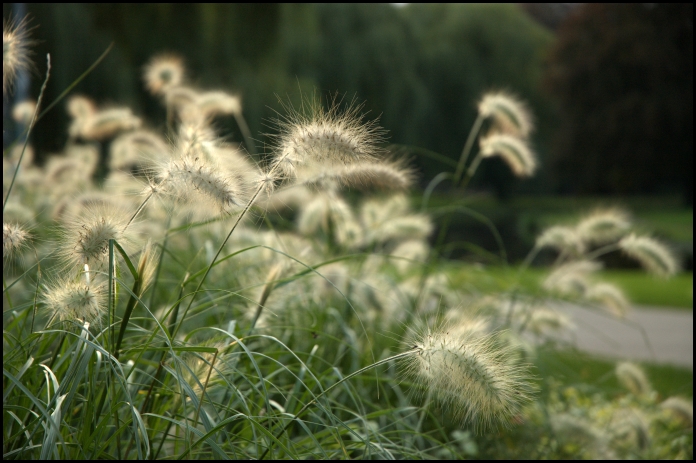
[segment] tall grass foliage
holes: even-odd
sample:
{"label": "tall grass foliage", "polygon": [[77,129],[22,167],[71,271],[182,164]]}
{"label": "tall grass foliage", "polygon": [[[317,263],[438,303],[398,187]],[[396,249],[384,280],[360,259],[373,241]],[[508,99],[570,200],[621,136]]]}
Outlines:
{"label": "tall grass foliage", "polygon": [[[542,294],[528,295],[513,287],[494,295],[455,288],[438,266],[440,247],[429,244],[434,227],[428,214],[414,211],[406,194],[415,176],[405,160],[389,155],[378,121],[366,119],[359,104],[336,97],[305,97],[298,108],[287,102],[273,125],[272,143],[260,150],[246,127],[241,96],[192,87],[180,58],[162,54],[144,66],[145,87],[166,106],[166,121],[146,122],[127,108],[103,107],[85,95],[70,95],[65,107],[73,119],[66,148],[41,166],[32,163],[32,146],[20,139],[3,153],[3,374],[3,446],[5,458],[144,459],[167,458],[392,458],[562,456],[569,411],[539,398],[534,370],[534,340],[572,325],[547,304],[551,295],[579,299],[621,317],[629,305],[619,289],[593,280],[600,254],[619,248],[664,277],[678,269],[668,249],[651,238],[633,236],[627,214],[603,210],[572,227],[553,227],[542,234],[524,265],[530,265],[539,250],[550,246],[559,253]],[[533,176],[537,163],[527,138],[533,126],[529,110],[515,98],[497,91],[481,99],[478,117],[454,173],[442,173],[426,191],[426,198],[441,180],[465,187],[481,162],[499,155],[519,177]],[[690,425],[690,404],[676,397],[658,405],[654,396],[640,392],[634,403],[649,401],[652,415],[621,413],[622,429],[615,441],[603,435],[597,455],[672,455],[641,452],[651,448],[651,416],[676,434]],[[215,116],[233,114],[244,144],[222,140],[216,133]],[[42,107],[41,95],[36,103],[16,105],[17,122],[31,131]],[[4,40],[27,40],[23,22],[5,25]],[[13,52],[3,66],[26,67],[26,43]],[[110,167],[104,179],[96,175],[102,161]],[[529,448],[546,435],[548,447]],[[4,90],[16,71],[5,71]],[[599,439],[598,432],[587,430],[587,439]]]}

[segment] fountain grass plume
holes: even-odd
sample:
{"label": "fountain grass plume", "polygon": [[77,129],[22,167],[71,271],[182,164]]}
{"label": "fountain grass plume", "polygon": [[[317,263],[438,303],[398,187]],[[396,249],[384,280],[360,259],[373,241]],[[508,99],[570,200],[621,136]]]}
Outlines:
{"label": "fountain grass plume", "polygon": [[216,115],[241,114],[242,108],[241,97],[221,91],[208,91],[197,95],[194,104],[201,113],[204,118],[208,118]]}
{"label": "fountain grass plume", "polygon": [[596,244],[603,244],[613,242],[623,236],[628,232],[632,225],[627,213],[617,209],[607,209],[605,210],[597,210],[582,219],[578,224],[576,228],[578,235],[586,242]]}
{"label": "fountain grass plume", "polygon": [[629,307],[629,303],[622,291],[616,286],[609,283],[598,283],[589,286],[586,291],[585,296],[588,300],[600,303],[611,313],[618,317],[624,317],[628,311]]}
{"label": "fountain grass plume", "polygon": [[89,116],[83,121],[77,134],[85,140],[95,140],[100,141],[112,137],[119,132],[131,130],[139,128],[142,124],[142,120],[133,114],[131,108],[114,108],[99,111]]}
{"label": "fountain grass plume", "polygon": [[16,223],[8,222],[3,221],[3,258],[5,261],[9,261],[23,249],[26,247],[30,237],[29,231],[22,226]]}
{"label": "fountain grass plume", "polygon": [[147,89],[152,95],[164,94],[172,88],[180,86],[183,82],[185,77],[185,69],[182,58],[173,54],[162,54],[154,56],[144,67],[143,72],[143,78]]}
{"label": "fountain grass plume", "polygon": [[29,47],[33,43],[29,38],[29,30],[27,18],[19,20],[5,20],[3,26],[3,96],[12,88],[14,80],[18,73],[31,67],[31,63],[29,59],[30,53]]}
{"label": "fountain grass plume", "polygon": [[380,159],[385,151],[379,145],[383,139],[385,132],[375,120],[364,122],[363,105],[350,102],[345,109],[341,109],[341,101],[335,98],[331,101],[328,109],[324,108],[317,97],[303,102],[301,109],[296,109],[289,104],[282,103],[287,114],[276,118],[275,123],[279,130],[275,144],[274,162],[287,178],[302,177],[301,170],[309,168],[315,171],[321,166],[327,169]]}
{"label": "fountain grass plume", "polygon": [[25,100],[15,105],[12,110],[12,117],[15,121],[24,126],[28,126],[30,123],[36,110],[36,104],[37,104],[35,100]]}
{"label": "fountain grass plume", "polygon": [[536,240],[536,247],[540,249],[547,247],[555,249],[561,252],[567,252],[573,255],[580,255],[585,252],[585,246],[580,236],[574,228],[563,226],[552,226],[544,231]]}
{"label": "fountain grass plume", "polygon": [[660,404],[660,408],[667,411],[677,418],[687,427],[693,427],[693,403],[683,398],[674,396],[676,397],[670,397]]}
{"label": "fountain grass plume", "polygon": [[536,156],[524,140],[511,135],[499,133],[493,133],[480,140],[481,149],[480,156],[484,158],[488,157],[499,156],[505,161],[516,176],[521,177],[529,177],[533,175],[537,167],[537,163]]}
{"label": "fountain grass plume", "polygon": [[99,323],[106,310],[105,303],[105,293],[103,284],[90,284],[81,280],[77,281],[72,278],[64,278],[45,285],[43,295],[43,302],[52,316],[62,321],[78,319],[91,323]]}
{"label": "fountain grass plume", "polygon": [[138,165],[151,165],[157,162],[170,157],[170,146],[157,134],[147,130],[137,130],[135,131],[126,133],[119,136],[111,143],[110,152],[109,165],[112,170],[122,169]]}
{"label": "fountain grass plume", "polygon": [[155,168],[155,179],[148,191],[153,192],[161,192],[179,201],[190,202],[200,201],[205,204],[212,204],[224,213],[229,213],[233,208],[243,208],[249,198],[249,193],[250,186],[245,172],[229,172],[222,168],[212,159],[207,159],[193,150],[189,150]]}
{"label": "fountain grass plume", "polygon": [[643,370],[636,364],[629,362],[622,362],[616,365],[615,372],[620,383],[633,394],[637,396],[649,396],[653,391],[649,381]]}
{"label": "fountain grass plume", "polygon": [[679,269],[679,265],[673,254],[667,246],[655,239],[645,236],[639,236],[632,234],[625,237],[619,241],[619,246],[624,253],[630,257],[638,261],[648,271],[658,276],[666,278],[670,277],[677,273]]}
{"label": "fountain grass plume", "polygon": [[512,419],[521,413],[524,405],[532,400],[534,391],[528,366],[509,362],[509,357],[513,355],[512,348],[501,340],[499,332],[489,335],[473,334],[467,331],[459,331],[446,326],[431,330],[427,329],[420,333],[414,333],[408,343],[409,348],[416,351],[403,360],[406,374],[433,394],[454,417],[479,429],[509,425]]}
{"label": "fountain grass plume", "polygon": [[478,105],[479,114],[485,118],[490,118],[499,131],[522,137],[527,137],[534,127],[533,120],[531,113],[525,104],[515,97],[505,92],[492,92],[484,95]]}
{"label": "fountain grass plume", "polygon": [[64,221],[58,252],[60,257],[70,269],[81,269],[86,266],[87,270],[93,270],[104,267],[108,261],[108,241],[113,238],[126,248],[133,242],[133,233],[127,228],[129,224],[128,220],[129,214],[124,210],[111,204],[103,204],[93,203],[87,205]]}
{"label": "fountain grass plume", "polygon": [[346,166],[341,166],[326,170],[320,170],[314,174],[310,173],[302,183],[308,186],[322,189],[342,187],[363,190],[406,190],[412,185],[414,178],[413,171],[404,165],[404,161],[385,161],[383,162],[364,162]]}
{"label": "fountain grass plume", "polygon": [[555,270],[544,280],[543,285],[544,288],[551,291],[557,291],[562,294],[577,296],[584,296],[590,283],[587,279],[587,276],[601,269],[602,265],[598,262],[585,260],[581,260],[562,265]]}

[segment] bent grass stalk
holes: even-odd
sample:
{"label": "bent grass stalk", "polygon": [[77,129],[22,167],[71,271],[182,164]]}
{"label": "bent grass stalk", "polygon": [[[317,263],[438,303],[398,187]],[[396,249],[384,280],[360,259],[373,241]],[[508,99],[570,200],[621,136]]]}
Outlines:
{"label": "bent grass stalk", "polygon": [[[338,386],[350,379],[366,371],[384,364],[413,354],[419,351],[421,349],[416,348],[384,359],[362,368],[346,376],[326,389],[304,405],[276,435],[274,440],[278,440],[287,430],[293,422],[299,418],[303,413],[313,405],[322,397]],[[258,459],[263,460],[272,447],[268,447],[261,455]]]}

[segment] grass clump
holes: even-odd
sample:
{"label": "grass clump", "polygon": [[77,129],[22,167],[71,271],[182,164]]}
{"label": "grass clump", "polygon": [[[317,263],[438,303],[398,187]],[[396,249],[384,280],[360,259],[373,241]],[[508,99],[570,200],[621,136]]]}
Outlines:
{"label": "grass clump", "polygon": [[[460,458],[468,456],[508,458],[520,454],[541,457],[584,456],[563,440],[567,412],[553,399],[539,398],[533,365],[537,351],[526,335],[542,338],[549,329],[564,330],[573,324],[544,309],[542,299],[514,284],[502,291],[485,294],[456,286],[440,267],[441,248],[427,242],[434,229],[429,215],[413,211],[404,192],[414,180],[406,162],[387,153],[378,121],[366,121],[358,104],[314,98],[279,115],[273,150],[259,157],[247,130],[240,97],[188,87],[182,59],[162,55],[145,66],[145,86],[166,105],[168,134],[142,130],[142,119],[127,108],[101,109],[87,97],[73,97],[66,106],[74,121],[65,150],[42,166],[32,165],[30,157],[4,155],[11,186],[4,190],[4,211],[28,211],[33,231],[4,223],[4,247],[22,259],[4,269],[4,458],[54,458]],[[526,108],[504,94],[483,97],[480,112],[455,173],[441,176],[465,187],[483,158],[502,155],[521,178],[533,174],[535,163],[531,150],[518,155],[488,146],[492,136],[514,147],[526,142],[532,126]],[[591,278],[598,268],[595,239],[575,238],[583,245],[566,246],[567,229],[539,241],[528,260],[547,244],[560,254],[546,285],[561,296],[604,301],[595,295],[612,293]],[[664,456],[652,444],[667,439],[652,411],[679,410],[674,399],[661,407],[635,399],[629,406],[645,408],[629,424],[641,438],[595,442],[602,454]],[[218,114],[234,114],[246,146],[221,142],[212,123]],[[93,179],[102,143],[111,141],[106,177],[99,184]],[[607,424],[603,415],[586,412],[581,425],[590,430]],[[604,246],[615,246],[622,233],[601,234]],[[347,197],[347,188],[380,192]],[[481,150],[468,160],[484,127]],[[610,396],[601,404],[615,406]]]}

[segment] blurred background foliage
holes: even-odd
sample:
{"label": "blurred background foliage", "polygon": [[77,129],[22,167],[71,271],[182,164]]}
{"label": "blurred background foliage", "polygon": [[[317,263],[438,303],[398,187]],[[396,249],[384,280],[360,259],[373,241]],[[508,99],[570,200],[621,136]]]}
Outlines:
{"label": "blurred background foliage", "polygon": [[[75,91],[95,97],[103,104],[127,104],[153,121],[161,121],[160,105],[142,90],[141,68],[152,55],[166,51],[184,56],[194,84],[204,88],[232,89],[243,96],[245,114],[259,145],[263,146],[267,122],[280,107],[275,95],[298,102],[300,93],[311,94],[315,89],[323,96],[336,92],[361,102],[389,131],[391,144],[404,145],[420,169],[424,183],[445,168],[421,152],[427,150],[456,159],[475,117],[475,103],[485,90],[508,89],[529,102],[537,117],[536,145],[544,167],[536,178],[519,183],[504,166],[485,162],[477,184],[491,186],[499,196],[508,197],[512,192],[621,194],[680,193],[691,203],[693,186],[693,5],[627,4],[623,5],[541,6],[537,4],[476,5],[410,4],[399,8],[389,4],[258,5],[218,4],[26,4],[34,30],[36,68],[30,94],[37,94],[45,52],[51,52],[54,64],[47,97],[50,101],[86,69],[113,40],[115,47],[106,59]],[[51,113],[34,138],[40,152],[60,150],[66,138],[67,116],[61,110]],[[241,139],[232,121],[218,121],[232,138]],[[3,4],[5,18],[12,16],[13,4]]]}
{"label": "blurred background foliage", "polygon": [[[243,96],[244,113],[259,148],[266,151],[272,120],[282,108],[279,99],[298,105],[303,95],[316,93],[326,99],[336,92],[346,100],[364,102],[368,117],[379,117],[398,156],[411,157],[423,188],[438,173],[449,169],[436,155],[457,159],[476,114],[476,102],[486,90],[506,89],[530,103],[538,128],[532,140],[542,163],[539,173],[530,180],[518,180],[495,158],[483,163],[471,187],[476,191],[489,191],[507,202],[507,211],[492,222],[526,253],[541,222],[530,223],[513,200],[521,195],[668,195],[691,207],[693,198],[693,5],[631,4],[600,5],[582,4],[317,4],[22,4],[3,4],[5,18],[25,11],[31,19],[35,67],[28,95],[37,95],[44,69],[44,55],[50,51],[54,65],[45,101],[51,101],[114,43],[114,47],[103,63],[73,91],[94,97],[102,105],[127,105],[162,130],[165,118],[161,104],[143,90],[142,67],[155,53],[170,52],[184,57],[192,84],[203,89],[225,89]],[[63,107],[48,114],[32,136],[39,161],[48,153],[60,151],[66,141],[68,120]],[[232,140],[243,141],[232,117],[215,121],[222,135]],[[472,239],[457,232],[487,227],[455,218],[449,240]],[[444,183],[432,200],[445,204],[452,193]]]}

